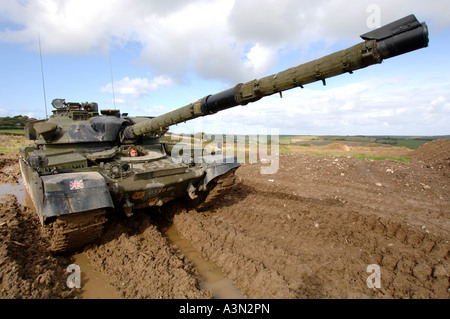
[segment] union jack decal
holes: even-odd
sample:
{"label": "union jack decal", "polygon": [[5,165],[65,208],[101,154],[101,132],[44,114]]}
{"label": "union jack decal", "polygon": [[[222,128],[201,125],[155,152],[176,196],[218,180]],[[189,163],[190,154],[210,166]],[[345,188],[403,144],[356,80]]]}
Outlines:
{"label": "union jack decal", "polygon": [[76,190],[84,188],[83,180],[74,180],[76,181],[71,181],[69,185],[70,186],[70,190]]}

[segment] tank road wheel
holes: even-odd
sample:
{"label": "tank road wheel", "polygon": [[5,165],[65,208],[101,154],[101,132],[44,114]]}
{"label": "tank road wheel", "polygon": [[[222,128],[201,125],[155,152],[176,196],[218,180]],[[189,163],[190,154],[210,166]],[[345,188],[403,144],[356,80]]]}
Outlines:
{"label": "tank road wheel", "polygon": [[209,190],[203,193],[202,200],[196,205],[196,209],[201,210],[206,209],[210,207],[220,198],[222,198],[224,193],[235,184],[236,177],[235,174],[236,169],[232,169],[226,173],[215,178],[207,185]]}
{"label": "tank road wheel", "polygon": [[88,244],[93,242],[99,238],[103,230],[103,225],[107,220],[105,216],[106,211],[103,209],[97,209],[88,211],[64,215],[59,216],[51,223],[45,226],[44,230],[50,239],[50,245],[49,250],[54,253],[60,253],[73,251],[79,249]]}

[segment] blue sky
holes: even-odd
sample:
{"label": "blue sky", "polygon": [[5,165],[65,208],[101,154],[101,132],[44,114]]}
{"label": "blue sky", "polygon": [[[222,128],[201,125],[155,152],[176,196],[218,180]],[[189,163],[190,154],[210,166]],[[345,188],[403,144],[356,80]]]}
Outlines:
{"label": "blue sky", "polygon": [[422,1],[400,0],[375,1],[323,0],[312,1],[290,0],[167,0],[163,1],[151,0],[41,0],[5,0],[0,3],[0,116],[26,115],[38,118],[45,118],[45,107],[38,40],[38,34],[41,42],[47,110],[51,114],[51,102],[55,97],[75,102],[97,102],[101,108],[114,108],[111,80],[111,61],[114,87],[115,107],[132,115],[159,115],[195,101],[203,96],[227,89],[238,83],[262,77],[348,47],[362,41],[358,36],[369,31],[371,21],[383,25],[412,13],[429,27],[430,47],[387,60],[381,64],[327,80],[327,86],[318,83],[285,92],[282,99],[275,95],[245,106],[241,106],[171,128],[174,132],[245,133],[266,129],[277,129],[282,134],[323,135],[450,135],[450,70],[448,56],[450,45],[450,18],[445,0]]}

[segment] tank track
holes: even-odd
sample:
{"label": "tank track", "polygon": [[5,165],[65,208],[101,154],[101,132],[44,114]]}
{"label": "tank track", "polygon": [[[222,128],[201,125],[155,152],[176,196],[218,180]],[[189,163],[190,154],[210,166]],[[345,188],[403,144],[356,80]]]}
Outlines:
{"label": "tank track", "polygon": [[232,187],[235,183],[236,179],[235,173],[236,169],[233,169],[222,175],[217,177],[211,181],[209,185],[210,189],[203,201],[197,205],[196,209],[201,210],[206,209],[212,206],[219,198],[223,198],[223,194],[227,192],[228,189]]}
{"label": "tank track", "polygon": [[58,216],[56,220],[44,227],[44,231],[50,240],[49,250],[54,253],[59,253],[70,252],[79,249],[88,244],[93,242],[99,238],[103,230],[103,226],[107,219],[105,216],[106,211],[103,209],[94,210]]}

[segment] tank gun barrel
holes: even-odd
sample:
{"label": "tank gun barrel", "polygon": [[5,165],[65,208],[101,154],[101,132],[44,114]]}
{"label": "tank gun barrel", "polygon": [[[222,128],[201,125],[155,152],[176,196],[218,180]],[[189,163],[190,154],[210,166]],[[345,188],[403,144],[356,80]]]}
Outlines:
{"label": "tank gun barrel", "polygon": [[381,63],[383,59],[389,58],[419,49],[428,46],[428,29],[425,23],[420,23],[413,14],[360,36],[365,41],[348,48],[269,76],[238,84],[234,87],[213,95],[209,95],[190,104],[157,117],[125,128],[122,134],[121,139],[133,139],[146,133],[164,133],[170,126],[202,116],[210,115],[222,110],[256,101],[267,96],[317,81],[322,81],[325,85],[325,79],[345,73],[351,73],[356,70],[375,64]]}

